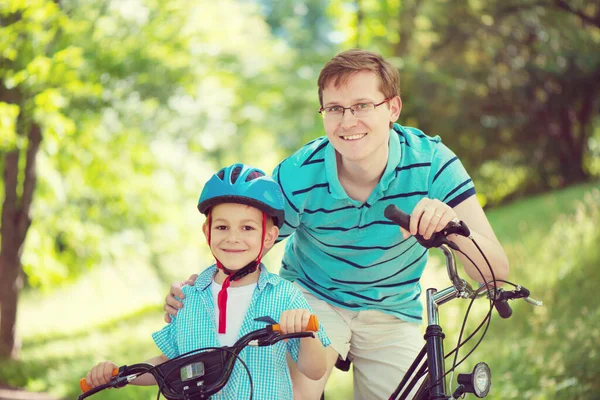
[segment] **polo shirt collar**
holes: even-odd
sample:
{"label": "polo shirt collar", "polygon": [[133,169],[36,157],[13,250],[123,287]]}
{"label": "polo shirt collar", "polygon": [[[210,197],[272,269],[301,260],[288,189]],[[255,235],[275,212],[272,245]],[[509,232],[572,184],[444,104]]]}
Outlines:
{"label": "polo shirt collar", "polygon": [[[390,133],[388,145],[388,161],[383,174],[377,187],[381,192],[385,192],[396,175],[396,167],[399,165],[401,157],[401,149],[398,134],[394,129],[390,129]],[[325,149],[325,161],[326,177],[329,184],[329,189],[333,198],[340,200],[349,199],[339,180],[337,173],[337,163],[336,150],[329,141]],[[398,125],[395,123],[394,128]]]}

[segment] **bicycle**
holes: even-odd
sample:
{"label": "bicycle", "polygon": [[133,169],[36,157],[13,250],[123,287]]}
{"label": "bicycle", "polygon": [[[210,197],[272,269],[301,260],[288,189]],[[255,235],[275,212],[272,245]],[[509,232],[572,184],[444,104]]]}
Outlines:
{"label": "bicycle", "polygon": [[280,326],[271,317],[259,317],[254,320],[270,324],[263,328],[250,332],[237,340],[232,346],[212,347],[197,349],[183,354],[156,366],[145,363],[134,364],[129,366],[125,365],[113,370],[111,379],[108,383],[91,388],[83,377],[80,381],[82,393],[77,400],[82,400],[108,388],[120,388],[129,384],[139,376],[150,372],[157,381],[158,387],[157,399],[162,395],[169,400],[203,400],[220,391],[227,383],[231,375],[236,361],[240,361],[246,372],[250,381],[250,399],[252,399],[253,385],[250,370],[239,354],[246,346],[269,346],[286,339],[312,337],[319,327],[318,321],[315,315],[311,315],[305,331],[288,334],[281,334]]}
{"label": "bicycle", "polygon": [[[447,270],[452,286],[439,291],[434,288],[426,289],[427,328],[424,337],[426,343],[409,368],[389,400],[405,400],[417,384],[419,386],[412,400],[454,400],[469,392],[480,398],[487,396],[491,387],[491,372],[489,366],[483,362],[477,363],[471,374],[458,374],[458,388],[451,394],[447,393],[446,376],[471,355],[486,334],[494,306],[501,318],[509,318],[513,312],[507,300],[522,298],[530,304],[541,306],[542,302],[530,298],[528,289],[504,280],[496,280],[489,262],[479,246],[473,239],[468,228],[464,222],[452,221],[441,231],[426,240],[421,235],[414,235],[418,242],[426,248],[439,247],[445,256]],[[484,258],[492,274],[492,280],[484,283],[476,289],[458,275],[453,250],[461,252],[457,245],[446,238],[451,234],[456,234],[470,238]],[[457,347],[445,356],[443,346],[444,333],[439,323],[439,306],[457,298],[471,299],[459,335]],[[461,341],[467,317],[474,300],[485,295],[490,301],[490,309],[484,319],[470,336]],[[409,231],[410,217],[393,205],[389,205],[384,212],[385,217],[401,226]],[[457,363],[458,349],[470,340],[487,322],[486,328],[474,347],[461,361]],[[453,354],[455,355],[452,367],[449,371],[445,371],[445,359]],[[510,291],[496,286],[499,281],[514,286],[515,290]],[[479,274],[486,280],[478,267]]]}

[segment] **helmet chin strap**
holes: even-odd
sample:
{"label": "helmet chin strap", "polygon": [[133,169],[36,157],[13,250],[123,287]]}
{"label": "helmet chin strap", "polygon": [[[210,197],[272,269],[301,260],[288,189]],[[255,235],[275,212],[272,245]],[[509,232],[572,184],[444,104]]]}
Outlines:
{"label": "helmet chin strap", "polygon": [[[238,270],[231,270],[225,267],[215,255],[211,252],[216,261],[217,268],[221,270],[227,275],[218,294],[218,306],[219,312],[218,333],[222,334],[226,333],[226,322],[227,300],[228,296],[227,289],[230,286],[231,282],[239,280],[247,275],[256,271],[261,262],[266,234],[266,213],[263,211],[261,242],[261,246],[256,259],[250,262],[242,268]],[[211,233],[212,223],[211,212],[208,215],[208,233],[207,237],[209,246],[210,249],[211,239]]]}

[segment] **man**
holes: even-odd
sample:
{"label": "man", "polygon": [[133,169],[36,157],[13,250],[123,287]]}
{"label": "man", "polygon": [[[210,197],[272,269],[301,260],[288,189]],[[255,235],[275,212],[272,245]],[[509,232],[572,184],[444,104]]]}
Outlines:
{"label": "man", "polygon": [[[331,339],[331,344],[327,349],[327,371],[325,377],[315,383],[292,369],[295,398],[318,399],[338,357],[350,359],[354,365],[354,395],[356,399],[388,399],[423,344],[418,324],[422,321],[421,288],[419,283],[427,258],[427,251],[410,236],[418,233],[428,238],[456,218],[465,222],[490,262],[497,279],[505,279],[509,269],[506,255],[476,198],[473,183],[457,158],[437,137],[428,137],[419,130],[394,124],[402,110],[398,71],[379,55],[363,50],[349,50],[339,54],[326,64],[318,79],[319,97],[326,136],[314,140],[280,163],[274,170],[274,177],[281,186],[286,199],[285,222],[278,240],[288,238],[280,275],[299,286]],[[405,232],[383,217],[385,206],[393,204],[411,215],[410,232]],[[491,279],[491,274],[479,252],[468,238],[449,236],[480,268],[487,279]],[[458,254],[468,276],[481,282],[483,278],[467,258]],[[166,321],[182,305],[171,296],[167,296]],[[175,284],[170,291],[180,297],[180,285]]]}

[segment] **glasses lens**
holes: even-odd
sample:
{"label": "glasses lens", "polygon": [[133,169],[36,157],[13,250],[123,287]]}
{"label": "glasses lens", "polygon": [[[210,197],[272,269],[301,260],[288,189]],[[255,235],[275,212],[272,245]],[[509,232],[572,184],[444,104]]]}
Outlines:
{"label": "glasses lens", "polygon": [[324,118],[332,119],[336,118],[340,118],[343,114],[344,109],[343,108],[338,106],[333,106],[335,107],[327,107],[323,109],[322,114]]}
{"label": "glasses lens", "polygon": [[351,107],[354,113],[354,115],[359,116],[364,115],[368,113],[374,109],[374,104],[372,103],[361,103],[354,105]]}

